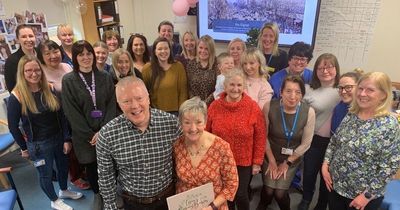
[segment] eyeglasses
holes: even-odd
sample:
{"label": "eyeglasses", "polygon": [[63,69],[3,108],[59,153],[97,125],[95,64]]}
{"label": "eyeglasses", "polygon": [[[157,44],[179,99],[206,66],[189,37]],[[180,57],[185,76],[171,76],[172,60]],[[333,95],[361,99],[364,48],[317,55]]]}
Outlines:
{"label": "eyeglasses", "polygon": [[338,90],[340,93],[344,90],[347,92],[351,92],[353,88],[355,85],[346,85],[344,86],[338,86]]}
{"label": "eyeglasses", "polygon": [[42,73],[41,70],[42,69],[27,69],[29,70],[24,70],[24,73],[28,75],[32,75],[34,73],[38,75]]}
{"label": "eyeglasses", "polygon": [[322,72],[326,71],[324,70],[330,71],[334,69],[336,67],[331,65],[329,66],[321,67],[317,68],[317,71]]}
{"label": "eyeglasses", "polygon": [[297,62],[305,63],[308,62],[308,58],[306,57],[292,56],[294,57],[290,58]]}

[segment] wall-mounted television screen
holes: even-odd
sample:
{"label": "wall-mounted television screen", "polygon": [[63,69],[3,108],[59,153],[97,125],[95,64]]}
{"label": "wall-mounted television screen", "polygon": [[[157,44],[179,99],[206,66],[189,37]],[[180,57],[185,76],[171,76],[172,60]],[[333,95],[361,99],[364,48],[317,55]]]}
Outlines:
{"label": "wall-mounted television screen", "polygon": [[207,34],[211,36],[217,41],[229,41],[235,38],[240,38],[245,41],[247,40],[247,32],[253,28],[261,28],[265,22],[276,22],[280,28],[279,45],[291,45],[297,41],[302,41],[313,45],[316,31],[316,26],[318,19],[320,0],[199,0],[198,7],[198,35],[201,36]]}

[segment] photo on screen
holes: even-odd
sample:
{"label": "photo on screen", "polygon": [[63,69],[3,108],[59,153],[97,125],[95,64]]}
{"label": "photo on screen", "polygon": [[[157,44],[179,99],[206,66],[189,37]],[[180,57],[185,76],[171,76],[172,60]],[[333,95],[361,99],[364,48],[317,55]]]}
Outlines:
{"label": "photo on screen", "polygon": [[318,19],[320,0],[199,0],[198,7],[198,35],[201,36],[208,34],[218,41],[229,41],[235,38],[240,38],[247,41],[247,32],[254,28],[260,29],[266,22],[273,22],[277,23],[280,29],[279,42],[280,45],[291,45],[295,42],[302,41],[310,44],[314,43],[315,36]]}

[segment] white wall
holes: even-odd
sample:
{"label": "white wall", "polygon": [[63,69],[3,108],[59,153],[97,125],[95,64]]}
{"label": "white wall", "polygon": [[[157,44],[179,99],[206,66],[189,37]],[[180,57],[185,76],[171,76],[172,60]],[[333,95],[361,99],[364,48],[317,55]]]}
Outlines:
{"label": "white wall", "polygon": [[[364,69],[367,71],[381,71],[387,73],[393,81],[400,81],[400,58],[399,54],[400,48],[400,40],[398,40],[400,32],[400,24],[398,24],[398,20],[400,20],[400,1],[390,0],[381,1],[382,6],[379,12],[378,18],[370,47],[368,59]],[[175,31],[183,33],[185,30],[189,29],[196,32],[196,17],[192,16],[184,18],[176,18],[171,9],[173,0],[131,0],[133,3],[133,20],[120,20],[126,29],[131,29],[131,32],[142,33],[148,38],[149,44],[151,44],[157,36],[157,25],[163,20],[169,20],[175,23]],[[217,51],[218,53],[226,50],[227,44],[225,43],[217,43]],[[125,6],[121,3],[127,0],[120,0],[120,8]],[[126,30],[124,34],[128,34]]]}

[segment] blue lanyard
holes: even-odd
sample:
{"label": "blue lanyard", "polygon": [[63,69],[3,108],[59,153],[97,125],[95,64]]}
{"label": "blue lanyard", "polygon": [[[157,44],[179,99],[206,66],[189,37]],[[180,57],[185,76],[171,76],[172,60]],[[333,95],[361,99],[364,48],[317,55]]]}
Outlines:
{"label": "blue lanyard", "polygon": [[295,129],[297,124],[298,115],[299,113],[300,105],[301,104],[297,105],[295,116],[295,118],[292,127],[292,128],[289,132],[286,125],[286,123],[283,109],[282,102],[280,102],[280,106],[281,116],[283,124],[284,134],[288,142],[288,146],[294,134]]}

